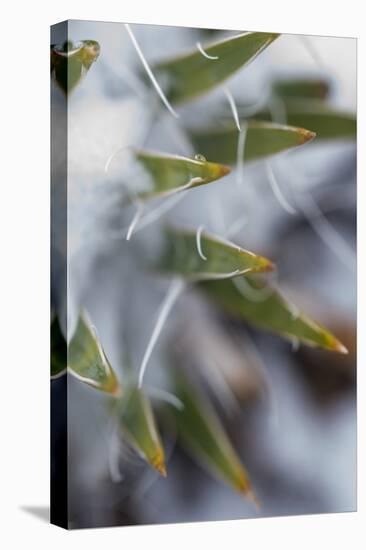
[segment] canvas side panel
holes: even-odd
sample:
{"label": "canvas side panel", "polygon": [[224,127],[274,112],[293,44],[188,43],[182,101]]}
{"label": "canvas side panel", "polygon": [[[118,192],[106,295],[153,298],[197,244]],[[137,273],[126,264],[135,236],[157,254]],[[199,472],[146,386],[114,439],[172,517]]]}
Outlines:
{"label": "canvas side panel", "polygon": [[66,373],[67,357],[66,331],[67,323],[67,96],[63,90],[55,84],[55,65],[52,53],[52,45],[63,45],[68,39],[68,21],[51,26],[51,317],[52,321],[51,330],[51,394],[51,523],[68,529],[68,448],[67,425],[67,377]]}

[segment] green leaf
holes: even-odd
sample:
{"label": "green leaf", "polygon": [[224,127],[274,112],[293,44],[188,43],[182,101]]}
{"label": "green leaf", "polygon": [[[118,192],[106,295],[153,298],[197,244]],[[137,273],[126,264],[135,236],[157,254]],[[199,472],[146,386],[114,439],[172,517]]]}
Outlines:
{"label": "green leaf", "polygon": [[164,451],[156,424],[155,419],[150,402],[141,389],[134,384],[128,384],[123,394],[118,403],[118,418],[121,431],[123,435],[132,447],[154,468],[164,477],[166,476],[166,469]]}
{"label": "green leaf", "polygon": [[[317,140],[322,139],[355,139],[357,132],[357,124],[355,115],[351,113],[343,112],[328,106],[321,101],[313,100],[304,101],[298,100],[288,100],[285,104],[287,123],[294,126],[303,126],[310,129],[316,134]],[[269,111],[264,111],[255,115],[256,119],[270,120],[271,116]]]}
{"label": "green leaf", "polygon": [[170,194],[179,191],[189,189],[212,182],[224,176],[230,172],[230,168],[223,165],[207,162],[205,158],[200,155],[193,159],[172,155],[149,151],[137,150],[135,153],[135,158],[142,166],[148,178],[148,189],[138,193],[138,197],[142,200]]}
{"label": "green leaf", "polygon": [[100,47],[97,41],[90,40],[85,40],[73,45],[72,41],[67,41],[62,45],[51,45],[51,74],[62,91],[66,94],[72,91],[90,68],[94,61],[98,58],[100,51]]}
{"label": "green leaf", "polygon": [[[300,127],[287,126],[268,122],[249,120],[247,126],[243,160],[248,161],[255,160],[263,157],[281,152],[304,144],[311,140],[316,136],[313,132]],[[189,131],[189,136],[196,151],[198,151],[208,158],[214,158],[219,162],[230,164],[236,163],[237,159],[237,155],[239,134],[238,129],[233,124],[221,129],[208,129],[197,131],[193,130]]]}
{"label": "green leaf", "polygon": [[80,314],[76,330],[68,348],[68,369],[70,373],[78,379],[95,388],[113,395],[118,395],[120,392],[120,387],[115,374],[92,327],[84,314]]}
{"label": "green leaf", "polygon": [[232,488],[255,501],[255,497],[250,484],[249,477],[230,441],[220,420],[203,392],[190,382],[181,369],[174,369],[174,392],[183,404],[183,408],[178,410],[172,407],[172,413],[175,419],[179,437],[190,454],[196,460],[215,477],[223,481]]}
{"label": "green leaf", "polygon": [[67,346],[66,341],[61,330],[58,317],[56,315],[51,322],[51,379],[57,378],[61,376],[66,373],[67,365]]}
{"label": "green leaf", "polygon": [[280,79],[273,82],[272,89],[275,95],[283,99],[300,98],[325,100],[329,96],[330,90],[330,86],[329,82],[323,79],[312,79],[305,78],[301,79]]}
{"label": "green leaf", "polygon": [[346,348],[326,329],[309,318],[288,301],[275,289],[268,284],[253,277],[245,278],[245,285],[241,285],[241,280],[231,281],[211,281],[200,284],[201,289],[215,302],[224,309],[227,313],[263,328],[277,333],[291,340],[296,339],[308,345],[322,348],[342,353],[347,353]]}
{"label": "green leaf", "polygon": [[[159,272],[181,276],[190,281],[195,281],[218,278],[238,276],[247,273],[270,271],[274,267],[271,261],[263,257],[241,248],[234,244],[204,232],[200,236],[194,231],[174,229],[170,228],[165,231],[164,248],[156,266]],[[200,242],[200,250],[198,247]]]}
{"label": "green leaf", "polygon": [[219,59],[208,59],[196,48],[193,52],[159,63],[152,68],[159,81],[167,84],[167,98],[174,103],[178,103],[190,100],[212,89],[229,77],[239,69],[249,63],[280,35],[274,33],[251,32],[220,40],[210,45],[203,45],[204,51],[209,55]]}

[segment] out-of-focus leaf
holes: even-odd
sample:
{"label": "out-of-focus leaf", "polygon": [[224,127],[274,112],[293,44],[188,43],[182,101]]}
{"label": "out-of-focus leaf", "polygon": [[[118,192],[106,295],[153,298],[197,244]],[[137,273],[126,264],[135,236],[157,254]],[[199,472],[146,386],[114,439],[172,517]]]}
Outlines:
{"label": "out-of-focus leaf", "polygon": [[263,257],[241,248],[234,244],[204,232],[199,237],[195,231],[181,230],[170,228],[166,230],[163,252],[156,266],[160,272],[181,276],[190,281],[213,279],[227,276],[233,277],[249,273],[271,271],[274,267],[271,261]]}
{"label": "out-of-focus leaf", "polygon": [[273,92],[279,97],[284,99],[299,98],[315,99],[324,100],[329,96],[330,89],[330,85],[328,81],[321,79],[312,79],[305,78],[301,79],[280,79],[273,82],[272,87]]}
{"label": "out-of-focus leaf", "polygon": [[118,418],[120,427],[123,435],[132,447],[154,468],[163,476],[166,477],[166,470],[164,450],[161,441],[150,402],[141,389],[134,384],[128,384],[118,404]]}
{"label": "out-of-focus leaf", "polygon": [[[288,100],[285,104],[287,123],[294,126],[303,126],[310,129],[316,134],[317,140],[322,139],[340,139],[344,138],[351,139],[356,139],[357,125],[355,114],[343,112],[326,105],[322,101],[312,100],[305,101],[297,100]],[[264,111],[255,115],[255,119],[271,120],[271,115],[269,111]],[[219,162],[222,159],[218,158]]]}
{"label": "out-of-focus leaf", "polygon": [[153,67],[153,71],[161,82],[166,83],[167,97],[171,102],[176,103],[187,101],[207,92],[221,83],[239,69],[251,61],[276,39],[280,35],[273,33],[251,32],[224,39],[209,45],[202,45],[207,55],[218,59],[208,59],[197,49],[190,53],[159,63]]}
{"label": "out-of-focus leaf", "polygon": [[66,373],[67,365],[67,346],[66,341],[63,335],[60,327],[59,320],[57,316],[55,316],[51,323],[51,379],[57,378],[62,375]]}
{"label": "out-of-focus leaf", "polygon": [[[300,127],[287,126],[268,122],[249,120],[247,124],[246,136],[243,160],[250,161],[287,150],[301,145],[307,143],[315,137],[315,133]],[[225,128],[221,129],[192,130],[188,132],[195,150],[200,152],[208,158],[214,158],[219,162],[230,164],[234,164],[237,160],[237,156],[239,133],[235,125],[230,125]]]}
{"label": "out-of-focus leaf", "polygon": [[[270,289],[268,283],[264,283],[253,277],[245,279],[246,285],[251,285],[249,290],[240,287],[240,279],[235,284],[231,281],[214,281],[204,282],[200,286],[210,298],[230,314],[234,316],[279,334],[292,340],[296,339],[308,345],[322,348],[342,353],[347,353],[346,349],[340,341],[326,329],[309,318],[298,310],[295,306],[285,299],[275,288]],[[252,295],[257,292],[257,299]],[[263,299],[259,299],[262,294]]]}
{"label": "out-of-focus leaf", "polygon": [[98,58],[100,51],[100,47],[97,41],[89,40],[85,40],[74,44],[70,41],[66,41],[63,45],[51,45],[51,76],[53,76],[56,82],[65,94],[71,92],[90,68],[94,61]]}
{"label": "out-of-focus leaf", "polygon": [[78,379],[95,388],[113,395],[118,395],[120,392],[120,387],[118,381],[114,372],[93,329],[84,314],[80,314],[76,330],[68,348],[68,369],[70,373]]}
{"label": "out-of-focus leaf", "polygon": [[210,403],[203,392],[190,382],[181,369],[174,369],[174,392],[183,404],[183,409],[171,409],[176,422],[178,435],[188,452],[200,463],[202,467],[237,491],[245,495],[255,501],[248,475],[229,439],[222,424]]}
{"label": "out-of-focus leaf", "polygon": [[140,192],[138,195],[140,199],[147,199],[189,189],[212,182],[224,176],[230,172],[230,168],[226,166],[206,161],[206,159],[200,155],[193,159],[172,155],[139,150],[135,152],[135,157],[142,165],[149,177],[148,182],[149,186],[148,190]]}

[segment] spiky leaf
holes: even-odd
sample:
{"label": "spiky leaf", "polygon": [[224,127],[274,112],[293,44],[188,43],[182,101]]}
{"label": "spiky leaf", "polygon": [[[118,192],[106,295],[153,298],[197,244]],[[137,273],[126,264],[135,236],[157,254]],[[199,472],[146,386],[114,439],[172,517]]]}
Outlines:
{"label": "spiky leaf", "polygon": [[[323,101],[311,100],[306,101],[298,100],[287,100],[285,104],[287,123],[294,126],[303,126],[310,129],[316,134],[317,140],[322,139],[355,139],[357,132],[357,124],[355,115],[351,113],[341,111],[326,105]],[[268,110],[255,114],[256,119],[271,120],[271,115]]]}
{"label": "spiky leaf", "polygon": [[153,71],[161,82],[166,82],[167,96],[171,102],[176,103],[187,101],[207,92],[221,83],[239,69],[251,61],[276,39],[280,35],[273,33],[251,32],[224,39],[208,45],[203,45],[205,52],[216,59],[207,59],[197,48],[192,52],[160,63],[153,67]]}
{"label": "spiky leaf", "polygon": [[294,338],[308,345],[322,348],[342,353],[347,353],[346,348],[328,330],[312,320],[300,311],[280,294],[275,288],[271,288],[269,284],[252,277],[245,279],[245,287],[240,285],[240,281],[215,281],[204,282],[200,286],[210,298],[230,314],[268,330],[273,331],[286,338],[293,340]]}
{"label": "spiky leaf", "polygon": [[154,468],[163,476],[166,477],[166,471],[164,451],[156,424],[155,419],[150,402],[141,389],[134,384],[129,384],[126,388],[118,404],[118,420],[123,435],[134,449]]}
{"label": "spiky leaf", "polygon": [[75,332],[71,340],[68,351],[68,369],[71,374],[80,380],[89,385],[104,392],[116,395],[120,392],[120,387],[116,376],[108,360],[100,343],[85,314],[80,314]]}
{"label": "spiky leaf", "polygon": [[94,61],[98,58],[100,51],[100,47],[97,41],[89,40],[84,40],[74,45],[71,41],[67,41],[62,45],[51,45],[51,74],[60,88],[66,94],[72,91],[90,68]]}
{"label": "spiky leaf", "polygon": [[210,472],[215,477],[220,479],[232,488],[254,500],[254,494],[251,489],[249,477],[230,441],[221,422],[204,393],[189,381],[188,377],[184,375],[182,369],[177,369],[174,373],[174,392],[183,404],[183,409],[172,409],[177,426],[178,436],[191,456],[200,463],[202,467]]}
{"label": "spiky leaf", "polygon": [[192,188],[212,182],[224,176],[230,172],[230,168],[226,166],[206,161],[205,157],[199,156],[194,159],[161,153],[139,150],[135,151],[135,159],[142,165],[147,177],[147,189],[138,193],[139,198],[143,200],[159,196],[168,195],[175,192]]}
{"label": "spiky leaf", "polygon": [[174,229],[170,228],[165,231],[164,248],[156,267],[161,272],[181,276],[190,281],[194,281],[237,276],[247,273],[270,271],[274,267],[271,261],[263,257],[241,248],[234,244],[204,232],[200,236],[194,231]]}
{"label": "spiky leaf", "polygon": [[66,373],[67,365],[67,346],[66,341],[61,330],[58,317],[56,315],[51,322],[51,378],[57,378],[62,375]]}
{"label": "spiky leaf", "polygon": [[[244,149],[243,160],[248,161],[255,160],[266,156],[271,155],[305,144],[315,137],[315,133],[300,127],[288,126],[267,122],[251,120],[247,122],[245,145]],[[239,133],[235,125],[232,124],[222,129],[192,130],[188,132],[194,148],[208,158],[214,158],[219,162],[230,164],[234,164],[237,160],[237,156]],[[243,122],[243,132],[245,127]]]}

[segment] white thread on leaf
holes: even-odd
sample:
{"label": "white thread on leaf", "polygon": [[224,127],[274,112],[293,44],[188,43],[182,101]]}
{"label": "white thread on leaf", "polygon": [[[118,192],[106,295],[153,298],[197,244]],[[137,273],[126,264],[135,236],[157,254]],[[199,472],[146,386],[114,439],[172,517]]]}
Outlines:
{"label": "white thread on leaf", "polygon": [[202,46],[200,42],[197,42],[196,45],[200,53],[206,58],[212,60],[217,60],[220,58],[217,56],[212,56],[206,53]]}
{"label": "white thread on leaf", "polygon": [[179,410],[183,410],[184,406],[183,402],[175,395],[163,389],[149,386],[144,390],[148,396],[153,399],[155,398],[166,402],[170,404]]}
{"label": "white thread on leaf", "polygon": [[181,194],[177,193],[167,199],[160,205],[158,207],[151,210],[144,216],[142,217],[136,232],[143,229],[152,223],[158,220],[164,214],[170,210],[183,199],[186,193],[182,192]]}
{"label": "white thread on leaf", "polygon": [[173,108],[162,90],[153,73],[135,37],[129,24],[125,22],[125,27],[128,33],[134,47],[154,87],[159,96],[166,107],[169,111],[175,118],[179,118],[178,114]]}
{"label": "white thread on leaf", "polygon": [[249,268],[247,269],[242,271],[239,269],[226,273],[201,273],[195,276],[190,277],[191,282],[192,281],[209,280],[222,280],[233,277],[238,274],[244,274],[252,270]]}
{"label": "white thread on leaf", "polygon": [[92,379],[85,377],[79,374],[71,368],[67,367],[67,372],[79,380],[94,387],[99,388],[102,386],[97,382]]}
{"label": "white thread on leaf", "polygon": [[[185,191],[191,187],[194,183],[198,183],[202,181],[202,178],[196,177],[191,179],[188,183],[180,187],[160,194],[158,198],[167,198],[164,202],[156,208],[149,211],[146,215],[142,217],[138,225],[138,228],[134,227],[134,232],[138,232],[157,220],[164,214],[172,208],[186,196]],[[120,237],[119,233],[116,238]],[[137,202],[136,198],[134,202]]]}
{"label": "white thread on leaf", "polygon": [[239,132],[241,132],[241,130],[239,118],[237,109],[234,98],[228,88],[225,87],[224,90],[225,95],[229,103],[233,116],[236,125]]}
{"label": "white thread on leaf", "polygon": [[104,168],[104,172],[107,174],[111,163],[112,161],[115,157],[117,155],[121,152],[129,147],[130,146],[122,146],[113,152],[108,158],[105,164]]}
{"label": "white thread on leaf", "polygon": [[204,226],[202,225],[198,227],[196,233],[196,242],[197,250],[199,255],[203,260],[207,260],[207,257],[203,254],[201,244],[201,237]]}
{"label": "white thread on leaf", "polygon": [[184,185],[174,189],[163,192],[158,195],[161,197],[165,197],[170,196],[185,190],[189,188],[196,183],[200,183],[204,181],[203,178],[199,177],[193,177],[185,184]]}
{"label": "white thread on leaf", "polygon": [[186,286],[182,279],[174,279],[171,284],[167,293],[161,305],[156,323],[147,346],[145,353],[143,357],[139,372],[138,383],[138,387],[141,388],[143,381],[143,379],[149,359],[159,336],[168,316],[174,304]]}
{"label": "white thread on leaf", "polygon": [[129,226],[126,236],[126,240],[128,241],[130,240],[134,230],[136,227],[141,218],[144,208],[143,204],[140,202],[138,202],[136,207],[136,211]]}
{"label": "white thread on leaf", "polygon": [[279,187],[272,168],[268,160],[265,165],[266,167],[266,171],[270,185],[275,196],[279,203],[286,212],[292,215],[296,215],[297,211],[289,204],[287,200],[283,195]]}
{"label": "white thread on leaf", "polygon": [[259,303],[266,300],[273,294],[275,290],[273,287],[265,286],[262,288],[253,288],[244,277],[242,278],[233,279],[233,283],[237,289],[244,297],[250,301]]}
{"label": "white thread on leaf", "polygon": [[245,122],[242,129],[239,133],[238,137],[237,152],[237,176],[236,181],[238,186],[241,186],[243,181],[243,174],[244,162],[245,148],[248,126],[247,122]]}

